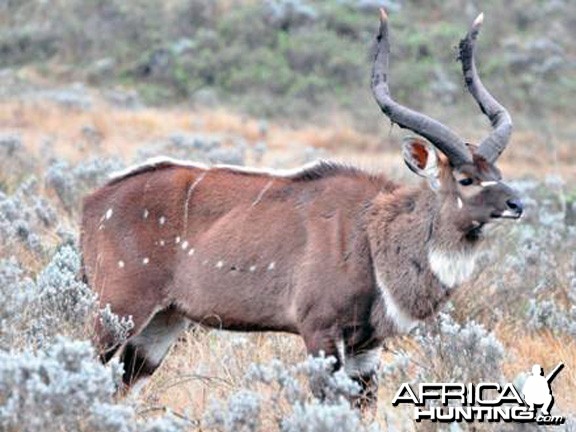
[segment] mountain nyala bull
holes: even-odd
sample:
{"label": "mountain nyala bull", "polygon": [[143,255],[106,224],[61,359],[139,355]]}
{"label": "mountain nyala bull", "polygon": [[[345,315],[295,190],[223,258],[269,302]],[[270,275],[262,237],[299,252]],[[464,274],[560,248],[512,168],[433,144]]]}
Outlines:
{"label": "mountain nyala bull", "polygon": [[85,199],[82,224],[82,248],[86,278],[103,305],[108,304],[117,315],[133,317],[134,327],[128,340],[119,346],[101,324],[95,324],[103,362],[118,352],[125,369],[123,380],[127,387],[157,370],[172,345],[190,323],[236,331],[280,331],[301,335],[309,354],[335,356],[335,369],[343,368],[363,388],[354,403],[362,407],[375,407],[377,390],[376,374],[385,338],[408,331],[419,322],[432,316],[460,284],[471,277],[485,225],[504,218],[519,219],[524,209],[517,193],[503,182],[495,162],[509,141],[512,125],[508,111],[484,88],[475,66],[475,43],[484,17],[479,15],[458,47],[466,87],[492,124],[492,132],[478,145],[467,144],[447,126],[392,99],[388,85],[389,47],[387,14],[382,10],[370,86],[381,111],[394,123],[420,136],[404,140],[403,157],[409,168],[425,180],[419,186],[399,184],[386,177],[324,160],[292,171],[259,170],[225,165],[210,166],[160,157],[115,175],[108,183]]}

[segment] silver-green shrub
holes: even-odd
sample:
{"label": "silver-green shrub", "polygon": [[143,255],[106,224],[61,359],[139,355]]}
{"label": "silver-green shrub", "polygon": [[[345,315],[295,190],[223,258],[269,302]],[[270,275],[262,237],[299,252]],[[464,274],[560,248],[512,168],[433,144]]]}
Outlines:
{"label": "silver-green shrub", "polygon": [[[361,388],[342,371],[332,372],[336,360],[332,357],[309,357],[306,361],[293,365],[286,365],[277,359],[265,364],[251,364],[237,391],[231,394],[226,401],[214,401],[204,416],[202,426],[207,430],[226,432],[239,431],[265,431],[269,422],[275,422],[278,429],[286,432],[307,431],[312,432],[335,431],[335,432],[376,430],[376,425],[367,426],[362,422],[359,411],[351,407],[348,398],[358,394]],[[323,391],[321,396],[309,390],[321,387]]]}

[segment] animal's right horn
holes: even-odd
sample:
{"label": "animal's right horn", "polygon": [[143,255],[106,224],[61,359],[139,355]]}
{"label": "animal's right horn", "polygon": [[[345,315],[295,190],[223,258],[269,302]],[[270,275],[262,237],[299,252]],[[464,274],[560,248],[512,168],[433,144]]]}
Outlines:
{"label": "animal's right horn", "polygon": [[466,163],[472,163],[472,156],[465,144],[458,136],[447,127],[441,123],[423,114],[410,109],[401,105],[392,99],[388,85],[389,58],[390,48],[388,37],[388,18],[384,9],[380,9],[380,29],[377,38],[377,48],[373,63],[371,85],[372,91],[377,102],[384,114],[389,117],[391,121],[403,128],[409,129],[425,138],[446,155],[453,166],[459,166]]}

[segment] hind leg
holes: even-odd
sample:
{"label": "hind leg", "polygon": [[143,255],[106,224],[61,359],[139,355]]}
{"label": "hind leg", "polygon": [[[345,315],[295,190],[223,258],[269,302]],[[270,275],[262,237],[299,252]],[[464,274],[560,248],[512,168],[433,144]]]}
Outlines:
{"label": "hind leg", "polygon": [[[102,363],[106,364],[118,351],[124,342],[116,340],[114,336],[102,322],[99,316],[95,318],[94,329],[93,343],[97,350],[98,356]],[[121,318],[128,317],[132,318],[133,327],[130,331],[128,337],[139,333],[149,321],[154,312],[154,304],[147,304],[139,305],[139,308],[128,308],[127,305],[121,303],[117,306],[113,305],[110,310]],[[111,304],[109,303],[101,303],[104,304]]]}
{"label": "hind leg", "polygon": [[142,378],[149,377],[160,365],[171,347],[178,337],[188,326],[189,320],[182,315],[173,308],[167,308],[155,314],[152,318],[141,331],[129,339],[124,346],[120,355],[121,360],[124,364],[124,368],[123,381],[126,391]]}

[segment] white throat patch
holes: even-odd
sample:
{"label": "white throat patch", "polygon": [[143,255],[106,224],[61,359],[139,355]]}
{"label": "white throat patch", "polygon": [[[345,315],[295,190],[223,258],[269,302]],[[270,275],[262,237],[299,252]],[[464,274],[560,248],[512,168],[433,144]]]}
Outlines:
{"label": "white throat patch", "polygon": [[435,249],[431,249],[428,255],[429,263],[431,269],[433,273],[440,281],[443,284],[450,288],[453,288],[466,281],[472,276],[475,266],[476,253],[472,252],[446,252]]}

